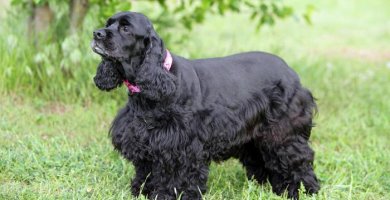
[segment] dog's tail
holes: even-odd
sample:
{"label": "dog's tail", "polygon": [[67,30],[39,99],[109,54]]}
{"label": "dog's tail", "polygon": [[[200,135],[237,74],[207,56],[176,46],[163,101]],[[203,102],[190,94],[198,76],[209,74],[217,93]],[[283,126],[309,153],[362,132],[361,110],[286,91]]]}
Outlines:
{"label": "dog's tail", "polygon": [[314,116],[318,113],[318,108],[316,102],[316,100],[311,92],[307,89],[303,87],[299,87],[301,88],[298,88],[292,100],[292,104],[290,104],[290,109],[289,116],[294,129],[299,129],[303,136],[307,139],[309,139],[312,127],[314,127],[314,123],[313,120]]}

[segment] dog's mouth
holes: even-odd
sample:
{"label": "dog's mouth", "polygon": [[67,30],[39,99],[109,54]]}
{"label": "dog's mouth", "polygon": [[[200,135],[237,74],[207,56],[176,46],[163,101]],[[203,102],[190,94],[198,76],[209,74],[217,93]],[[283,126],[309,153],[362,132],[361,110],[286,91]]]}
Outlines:
{"label": "dog's mouth", "polygon": [[102,42],[94,40],[92,40],[90,46],[93,51],[104,58],[105,59],[111,60],[116,62],[117,61],[121,61],[126,59],[126,57],[122,56],[113,56],[118,53],[116,53],[116,49],[114,49],[106,48],[105,45],[102,44]]}
{"label": "dog's mouth", "polygon": [[98,54],[104,57],[107,57],[108,55],[106,51],[100,46],[99,45],[95,40],[92,40],[91,44],[90,45],[93,51]]}
{"label": "dog's mouth", "polygon": [[101,56],[104,60],[108,60],[113,63],[115,63],[116,64],[112,66],[116,68],[122,81],[124,80],[128,80],[131,81],[135,79],[135,76],[131,74],[135,73],[134,70],[135,69],[127,69],[127,70],[132,73],[127,73],[125,72],[125,68],[122,64],[121,61],[125,61],[128,58],[124,57],[121,57],[113,56],[114,52],[111,51],[106,49],[102,43],[101,41],[93,39],[90,44],[91,49],[96,53]]}

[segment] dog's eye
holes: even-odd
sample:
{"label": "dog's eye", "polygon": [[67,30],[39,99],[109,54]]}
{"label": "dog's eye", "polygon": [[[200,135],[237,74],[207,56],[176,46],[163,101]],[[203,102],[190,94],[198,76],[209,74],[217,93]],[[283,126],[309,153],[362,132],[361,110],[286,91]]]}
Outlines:
{"label": "dog's eye", "polygon": [[127,32],[129,32],[129,26],[122,26],[122,31]]}

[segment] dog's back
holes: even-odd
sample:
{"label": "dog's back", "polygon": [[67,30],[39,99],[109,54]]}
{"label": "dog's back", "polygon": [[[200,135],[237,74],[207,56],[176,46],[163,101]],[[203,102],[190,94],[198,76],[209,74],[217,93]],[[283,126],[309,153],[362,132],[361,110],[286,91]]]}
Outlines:
{"label": "dog's back", "polygon": [[300,83],[298,75],[280,58],[272,54],[261,52],[248,52],[224,57],[192,60],[188,60],[178,57],[175,60],[180,63],[177,66],[182,69],[178,69],[182,74],[187,82],[185,90],[190,91],[192,95],[197,94],[201,97],[203,103],[225,102],[230,105],[237,103],[240,104],[244,101],[250,100],[254,95],[263,93],[264,89],[279,84],[283,87],[288,97],[293,94],[288,94],[293,88],[300,87]]}

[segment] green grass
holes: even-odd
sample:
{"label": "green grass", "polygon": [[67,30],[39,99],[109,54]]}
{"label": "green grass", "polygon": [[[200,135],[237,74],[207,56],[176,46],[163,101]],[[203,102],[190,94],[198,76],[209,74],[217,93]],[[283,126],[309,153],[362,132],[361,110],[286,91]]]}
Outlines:
{"label": "green grass", "polygon": [[[189,41],[183,45],[170,47],[172,51],[192,58],[218,56],[249,50],[263,50],[279,54],[300,74],[303,84],[312,90],[318,100],[319,112],[315,120],[317,125],[312,132],[312,146],[316,152],[315,170],[323,186],[319,194],[312,197],[301,195],[303,199],[390,199],[390,44],[390,14],[388,10],[390,2],[386,0],[371,1],[359,0],[353,2],[331,0],[316,3],[317,10],[313,18],[313,26],[291,20],[284,21],[271,28],[264,27],[258,34],[245,15],[228,15],[224,17],[212,17],[202,26],[196,27]],[[0,199],[132,199],[129,190],[129,184],[134,172],[131,164],[123,159],[113,149],[106,131],[118,108],[125,103],[125,89],[121,88],[112,94],[100,92],[94,87],[91,81],[98,59],[88,49],[89,38],[87,33],[83,38],[87,41],[81,49],[88,53],[77,69],[76,76],[70,81],[58,74],[44,75],[38,83],[35,72],[29,75],[26,65],[30,65],[35,52],[22,50],[28,45],[21,35],[6,36],[10,32],[8,25],[0,28],[1,37],[0,56]],[[283,199],[271,193],[270,184],[260,185],[246,179],[244,170],[236,160],[230,160],[220,165],[212,164],[206,199]],[[17,41],[17,48],[9,48],[13,40]],[[300,1],[294,0],[299,9]],[[62,61],[50,61],[54,65]],[[36,89],[41,84],[44,88]]]}

